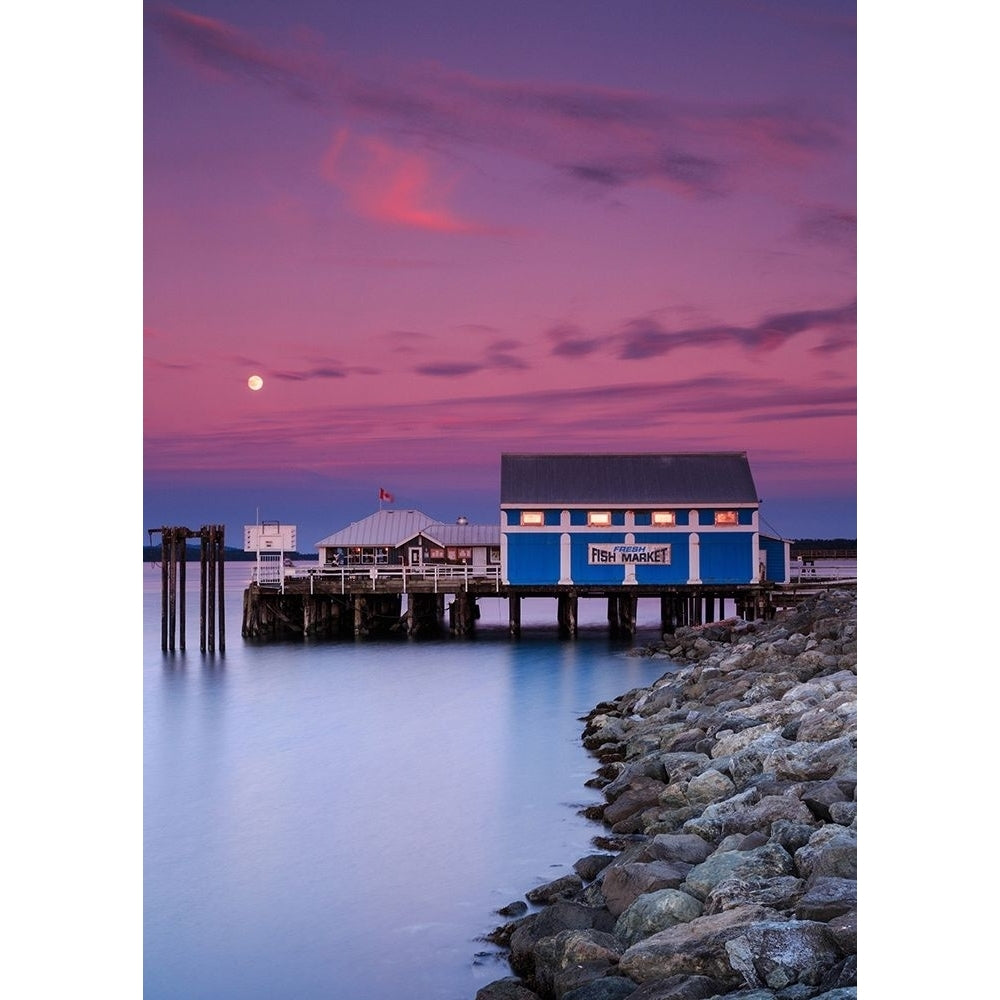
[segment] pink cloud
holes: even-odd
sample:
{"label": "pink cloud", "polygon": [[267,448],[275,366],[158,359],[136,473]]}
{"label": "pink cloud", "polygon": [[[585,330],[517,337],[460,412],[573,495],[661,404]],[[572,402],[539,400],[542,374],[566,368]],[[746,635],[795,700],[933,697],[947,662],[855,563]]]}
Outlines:
{"label": "pink cloud", "polygon": [[475,233],[485,231],[480,224],[461,218],[446,204],[458,179],[435,174],[430,157],[418,151],[396,147],[384,140],[369,136],[355,138],[345,129],[340,129],[324,155],[321,170],[324,178],[344,192],[352,209],[365,217],[389,224],[442,233]]}
{"label": "pink cloud", "polygon": [[[375,73],[373,67],[349,68],[346,56],[322,57],[266,47],[227,24],[168,7],[151,15],[152,22],[172,48],[234,80],[252,80],[296,101],[309,103],[329,117],[349,115],[370,130],[400,130],[434,144],[462,143],[511,154],[544,165],[579,182],[604,188],[645,183],[686,197],[727,194],[750,170],[747,159],[798,169],[815,156],[852,145],[849,126],[817,113],[784,106],[727,107],[674,100],[664,95],[589,85],[543,83],[529,80],[502,81],[428,64]],[[445,206],[450,186],[432,175],[428,159],[419,153],[396,149],[384,141],[365,140],[370,164],[381,172],[379,180],[354,177],[351,198],[375,219],[442,232],[479,231]]]}

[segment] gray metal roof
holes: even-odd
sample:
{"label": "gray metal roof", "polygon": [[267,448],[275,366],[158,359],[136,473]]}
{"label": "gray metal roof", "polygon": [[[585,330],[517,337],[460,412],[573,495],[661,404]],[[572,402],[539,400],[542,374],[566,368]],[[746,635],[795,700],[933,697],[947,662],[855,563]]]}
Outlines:
{"label": "gray metal roof", "polygon": [[500,524],[478,524],[434,523],[426,526],[421,530],[424,536],[444,546],[491,546],[498,547],[500,543]]}
{"label": "gray metal roof", "polygon": [[417,510],[404,510],[388,509],[379,511],[328,536],[316,543],[316,547],[384,546],[397,547],[416,535],[426,526],[435,522],[433,518]]}
{"label": "gray metal roof", "polygon": [[500,505],[520,504],[652,504],[673,505],[687,503],[758,503],[758,496],[745,452],[710,452],[706,453],[649,454],[502,454],[501,459]]}

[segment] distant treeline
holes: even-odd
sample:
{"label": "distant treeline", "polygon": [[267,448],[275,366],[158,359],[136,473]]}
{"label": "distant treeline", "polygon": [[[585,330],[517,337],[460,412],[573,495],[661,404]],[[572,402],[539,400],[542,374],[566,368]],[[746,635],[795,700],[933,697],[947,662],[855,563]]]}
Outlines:
{"label": "distant treeline", "polygon": [[[790,547],[793,558],[798,552],[823,550],[828,551],[849,551],[856,552],[856,539],[839,538],[825,539],[810,538],[793,540]],[[256,561],[256,552],[246,552],[241,549],[227,546],[224,550],[226,561]],[[143,562],[159,562],[161,558],[161,546],[143,546]],[[317,560],[318,553],[285,552],[285,558],[296,560]],[[187,561],[197,561],[200,557],[200,543],[187,545]]]}

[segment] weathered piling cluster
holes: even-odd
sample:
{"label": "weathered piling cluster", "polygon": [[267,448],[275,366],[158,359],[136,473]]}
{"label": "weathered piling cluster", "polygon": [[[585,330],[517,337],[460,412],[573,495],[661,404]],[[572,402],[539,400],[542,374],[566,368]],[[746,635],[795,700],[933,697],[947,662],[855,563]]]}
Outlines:
{"label": "weathered piling cluster", "polygon": [[[742,1000],[843,1000],[856,997],[856,594],[833,591],[766,622],[735,619],[682,628],[663,642],[636,652],[686,664],[651,685],[597,706],[584,720],[583,742],[601,764],[589,786],[601,789],[605,802],[585,811],[609,829],[593,841],[599,852],[577,860],[573,873],[530,890],[525,899],[542,908],[497,927],[487,939],[507,949],[513,975],[482,987],[476,1000],[696,1000],[721,996]],[[500,914],[524,913],[527,904],[516,900]]]}
{"label": "weathered piling cluster", "polygon": [[179,650],[186,650],[186,576],[188,539],[198,539],[200,543],[200,603],[199,634],[201,651],[215,652],[217,634],[219,652],[225,651],[225,590],[224,579],[225,557],[225,525],[210,524],[195,530],[180,526],[149,529],[150,537],[158,532],[161,536],[161,649],[173,653],[177,647],[175,636],[179,625]]}

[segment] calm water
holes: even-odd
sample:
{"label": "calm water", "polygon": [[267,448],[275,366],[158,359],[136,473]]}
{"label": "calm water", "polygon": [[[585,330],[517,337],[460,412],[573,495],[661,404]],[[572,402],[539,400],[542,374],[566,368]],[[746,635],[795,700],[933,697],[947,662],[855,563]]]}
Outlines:
{"label": "calm water", "polygon": [[[651,682],[672,667],[669,662],[628,656],[605,635],[603,601],[580,601],[581,636],[570,642],[556,638],[554,601],[524,601],[525,634],[516,642],[506,638],[506,603],[483,602],[478,635],[469,639],[248,643],[240,637],[241,600],[251,564],[226,566],[226,654],[199,653],[197,581],[189,581],[187,653],[160,652],[160,569],[144,565],[145,607],[144,642],[144,972],[146,1000],[271,1000],[349,997],[358,1000],[469,1000],[483,984],[511,973],[495,948],[476,939],[504,920],[493,912],[535,885],[567,873],[603,828],[576,815],[580,807],[601,799],[584,785],[596,763],[580,746],[580,718],[598,702]],[[638,644],[657,635],[658,602],[640,601]]]}

